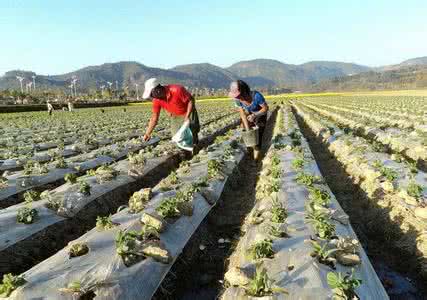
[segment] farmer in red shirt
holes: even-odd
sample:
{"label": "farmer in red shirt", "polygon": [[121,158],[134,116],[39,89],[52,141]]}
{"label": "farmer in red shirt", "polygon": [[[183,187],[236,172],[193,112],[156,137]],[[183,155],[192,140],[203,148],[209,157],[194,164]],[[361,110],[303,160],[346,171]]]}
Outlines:
{"label": "farmer in red shirt", "polygon": [[153,98],[152,111],[152,115],[148,127],[144,136],[144,141],[148,141],[151,137],[152,132],[157,124],[161,109],[165,109],[169,114],[171,118],[171,132],[173,137],[185,121],[190,121],[190,126],[193,136],[193,144],[197,146],[198,140],[198,133],[200,129],[199,121],[194,99],[194,98],[183,86],[174,84],[164,86],[159,83],[156,78],[150,78],[145,83],[145,89],[143,95],[143,99]]}

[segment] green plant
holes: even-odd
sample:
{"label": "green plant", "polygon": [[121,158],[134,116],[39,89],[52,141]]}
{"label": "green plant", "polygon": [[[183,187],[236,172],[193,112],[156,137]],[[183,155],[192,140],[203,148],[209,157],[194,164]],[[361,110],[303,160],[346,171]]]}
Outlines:
{"label": "green plant", "polygon": [[269,234],[275,237],[280,238],[288,237],[289,236],[285,231],[281,229],[280,225],[272,225],[270,228]]}
{"label": "green plant", "polygon": [[116,246],[116,250],[117,254],[121,256],[124,263],[128,267],[134,264],[142,259],[142,253],[138,252],[139,245],[143,237],[142,237],[141,233],[134,231],[129,231],[125,232],[120,230],[116,236],[115,242]]}
{"label": "green plant", "polygon": [[278,166],[273,166],[271,169],[271,176],[275,179],[279,179],[281,177],[282,173],[282,171],[280,167]]}
{"label": "green plant", "polygon": [[297,183],[306,185],[307,186],[311,186],[315,183],[316,183],[320,181],[318,177],[313,175],[302,172],[299,172],[296,177],[296,179]]}
{"label": "green plant", "polygon": [[280,203],[276,203],[272,206],[271,211],[272,215],[271,217],[271,221],[275,223],[284,223],[288,215],[287,211],[285,208],[284,209]]}
{"label": "green plant", "polygon": [[64,179],[67,183],[71,184],[75,184],[77,181],[77,175],[73,173],[67,173],[66,175],[65,173]]}
{"label": "green plant", "polygon": [[36,162],[35,164],[34,162],[33,172],[37,172],[36,173],[41,175],[49,173],[49,171],[46,165],[44,164],[42,164],[38,162]]}
{"label": "green plant", "polygon": [[88,170],[87,169],[86,175],[92,177],[92,176],[96,176],[96,170],[92,169]]}
{"label": "green plant", "polygon": [[40,194],[40,193],[34,190],[30,190],[24,193],[24,199],[26,203],[30,203],[34,201],[37,201],[41,199]]}
{"label": "green plant", "polygon": [[129,211],[132,213],[138,213],[142,211],[145,207],[145,204],[150,200],[151,196],[151,189],[149,188],[143,189],[145,190],[135,192],[130,198],[129,201]]}
{"label": "green plant", "polygon": [[145,157],[143,152],[140,152],[136,154],[129,153],[128,156],[129,162],[130,164],[138,167],[142,167],[145,165],[146,161]]}
{"label": "green plant", "polygon": [[379,169],[380,172],[382,176],[384,176],[387,180],[392,182],[393,181],[398,177],[398,173],[392,169],[384,166],[381,166]]}
{"label": "green plant", "polygon": [[292,163],[292,168],[295,170],[300,170],[304,165],[304,160],[302,159],[294,159],[293,161],[292,159],[291,165]]}
{"label": "green plant", "polygon": [[271,164],[273,167],[276,166],[280,165],[281,161],[279,156],[275,153],[274,153],[271,158]]}
{"label": "green plant", "polygon": [[156,210],[159,214],[160,215],[165,218],[172,218],[179,217],[180,215],[180,211],[178,208],[178,201],[173,197],[171,198],[164,199],[156,209]]}
{"label": "green plant", "polygon": [[96,220],[96,228],[99,230],[109,230],[117,226],[112,220],[112,216],[110,215],[108,216],[98,216]]}
{"label": "green plant", "polygon": [[54,163],[55,168],[62,169],[66,169],[68,167],[66,162],[64,158],[62,157],[60,157],[56,159]]}
{"label": "green plant", "polygon": [[272,240],[270,239],[265,239],[263,240],[255,243],[251,246],[249,250],[249,254],[250,258],[255,260],[263,258],[272,258],[274,254],[274,252],[272,246]]}
{"label": "green plant", "polygon": [[279,192],[281,187],[281,184],[279,180],[275,179],[273,179],[265,185],[265,190],[267,194],[268,195],[269,195],[274,192]]}
{"label": "green plant", "polygon": [[84,195],[86,196],[90,195],[91,187],[86,181],[80,181],[79,184],[79,192]]}
{"label": "green plant", "polygon": [[422,195],[423,190],[422,186],[419,185],[412,181],[408,184],[407,189],[407,191],[408,195],[417,199],[419,199]]}
{"label": "green plant", "polygon": [[76,293],[80,294],[82,291],[82,286],[81,281],[77,280],[69,283],[66,288],[62,288],[59,290],[65,292],[70,293]]}
{"label": "green plant", "polygon": [[251,296],[260,297],[270,295],[273,293],[272,286],[273,282],[268,278],[267,272],[265,268],[262,268],[260,271],[257,267],[255,277],[250,281],[246,289],[246,294]]}
{"label": "green plant", "polygon": [[212,159],[208,161],[208,177],[211,179],[216,177],[220,172],[223,167],[223,162],[219,160]]}
{"label": "green plant", "polygon": [[354,278],[354,273],[352,270],[352,273],[348,273],[344,275],[341,273],[328,272],[327,277],[327,281],[329,286],[333,289],[334,295],[333,299],[340,300],[354,299],[358,297],[355,292],[355,289],[359,287],[363,282],[359,279]]}
{"label": "green plant", "polygon": [[89,251],[89,247],[84,243],[73,243],[69,249],[69,257],[71,258],[81,256],[87,254]]}
{"label": "green plant", "polygon": [[317,235],[321,238],[329,239],[333,237],[335,234],[335,225],[333,224],[329,221],[329,217],[325,212],[318,210],[311,210],[306,216],[306,218],[310,224],[312,224],[313,227]]}
{"label": "green plant", "polygon": [[335,261],[335,259],[331,256],[338,250],[335,248],[329,249],[327,242],[322,245],[317,241],[313,240],[310,240],[310,241],[312,245],[312,250],[311,256],[317,258],[319,262],[334,267]]}
{"label": "green plant", "polygon": [[29,160],[25,163],[24,168],[23,174],[27,176],[32,174],[33,173],[34,165],[35,167],[35,162],[31,160]]}
{"label": "green plant", "polygon": [[103,165],[103,166],[98,167],[95,173],[96,174],[96,178],[99,183],[110,181],[113,179],[117,176],[118,172],[112,168],[113,167],[107,165]]}
{"label": "green plant", "polygon": [[32,224],[38,216],[38,213],[36,209],[32,209],[32,208],[28,206],[26,207],[20,208],[17,213],[17,222],[25,224]]}
{"label": "green plant", "polygon": [[5,188],[8,186],[8,180],[7,178],[2,175],[5,175],[0,173],[0,189]]}
{"label": "green plant", "polygon": [[317,204],[326,207],[330,204],[331,199],[330,195],[327,191],[317,188],[310,188],[309,190],[310,194],[310,198]]}
{"label": "green plant", "polygon": [[15,290],[20,286],[24,285],[27,281],[21,276],[17,276],[13,275],[10,273],[3,275],[3,279],[1,284],[0,285],[0,297],[9,297],[11,293]]}

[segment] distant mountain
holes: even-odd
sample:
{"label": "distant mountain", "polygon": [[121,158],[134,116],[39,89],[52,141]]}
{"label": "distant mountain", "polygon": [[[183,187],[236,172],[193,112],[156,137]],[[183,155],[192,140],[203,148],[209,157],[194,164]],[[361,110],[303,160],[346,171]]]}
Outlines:
{"label": "distant mountain", "polygon": [[392,65],[383,66],[376,68],[376,71],[386,71],[395,70],[412,66],[420,66],[427,65],[427,56],[423,57],[420,57],[407,60],[404,61],[398,64]]}
{"label": "distant mountain", "polygon": [[303,88],[323,79],[326,79],[369,71],[369,67],[349,63],[322,61],[314,61],[299,65],[285,64],[277,60],[259,59],[237,63],[227,69],[254,85],[262,85],[283,86],[295,88]]}
{"label": "distant mountain", "polygon": [[320,81],[312,86],[310,90],[317,91],[346,91],[369,90],[382,90],[405,89],[423,89],[427,88],[427,65],[414,65],[407,67],[400,67],[395,69],[384,71],[371,71],[362,73],[355,75],[343,77],[339,77],[329,80]]}
{"label": "distant mountain", "polygon": [[108,86],[109,81],[115,89],[117,83],[120,89],[126,86],[134,88],[135,84],[140,84],[141,90],[145,80],[151,77],[158,77],[162,83],[177,83],[192,87],[218,88],[228,88],[231,81],[239,78],[245,80],[254,88],[277,87],[304,90],[308,90],[329,88],[330,84],[334,82],[351,82],[351,86],[356,85],[357,79],[377,77],[387,80],[389,74],[377,75],[385,71],[402,70],[399,74],[407,74],[409,68],[417,68],[423,65],[427,66],[427,56],[408,60],[396,65],[374,68],[351,63],[328,61],[312,61],[300,65],[288,64],[276,60],[266,59],[257,59],[238,62],[227,68],[223,68],[207,63],[181,65],[170,69],[164,69],[147,66],[137,62],[128,61],[113,63],[107,63],[96,66],[89,66],[69,73],[58,75],[40,75],[30,71],[21,71],[17,70],[6,72],[4,76],[0,76],[0,89],[14,89],[19,90],[20,86],[16,76],[24,76],[27,83],[31,80],[31,76],[36,75],[36,87],[47,89],[68,89],[73,75],[78,78],[77,88],[81,91],[87,91],[98,89],[102,86]]}
{"label": "distant mountain", "polygon": [[201,87],[207,87],[216,89],[221,88],[228,87],[231,81],[235,80],[237,77],[236,75],[227,70],[211,64],[207,63],[203,63],[199,64],[191,64],[178,66],[171,69],[171,70],[187,74],[187,75],[200,84]]}

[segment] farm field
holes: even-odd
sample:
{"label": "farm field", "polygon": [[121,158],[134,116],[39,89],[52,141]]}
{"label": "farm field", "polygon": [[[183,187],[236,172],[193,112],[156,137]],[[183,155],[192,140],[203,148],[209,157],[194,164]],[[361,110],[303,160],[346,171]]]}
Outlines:
{"label": "farm field", "polygon": [[[415,95],[326,94],[322,95],[277,96],[269,98],[270,111],[263,145],[265,156],[258,164],[252,161],[241,137],[239,116],[233,110],[231,102],[222,99],[197,101],[201,125],[199,154],[189,157],[172,144],[167,115],[162,116],[150,142],[141,141],[151,112],[150,104],[106,108],[78,109],[73,112],[55,112],[51,117],[45,112],[0,114],[0,276],[4,276],[0,288],[0,297],[15,299],[253,299],[266,296],[270,299],[386,299],[391,298],[420,299],[427,272],[427,97]],[[378,264],[379,258],[394,271],[386,273]],[[211,297],[201,296],[208,286]]]}

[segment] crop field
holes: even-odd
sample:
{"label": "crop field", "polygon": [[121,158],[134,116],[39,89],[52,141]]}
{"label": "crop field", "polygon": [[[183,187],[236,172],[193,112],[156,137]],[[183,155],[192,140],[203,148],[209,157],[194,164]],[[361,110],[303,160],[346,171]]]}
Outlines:
{"label": "crop field", "polygon": [[[0,114],[0,278],[0,298],[26,299],[258,299],[383,299],[411,296],[416,300],[427,275],[427,97],[421,96],[323,94],[317,96],[305,95],[268,98],[270,110],[263,140],[263,159],[257,163],[250,158],[251,153],[241,138],[240,120],[230,101],[221,99],[197,101],[200,123],[200,151],[193,156],[182,152],[171,141],[168,116],[163,113],[149,143],[142,140],[151,112],[150,104],[106,108],[78,109],[72,112],[33,112]],[[386,264],[402,273],[401,278],[412,277],[416,291],[395,293],[400,280],[393,281],[378,265],[377,258],[383,256]],[[205,290],[215,291],[206,297]]]}

